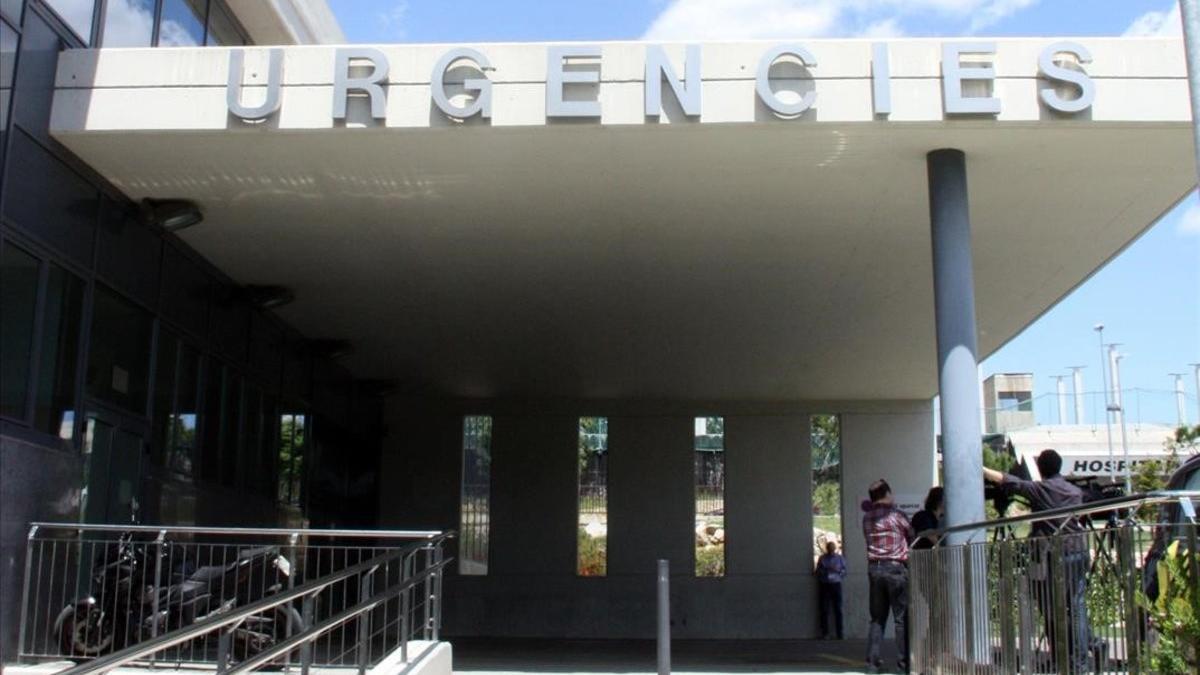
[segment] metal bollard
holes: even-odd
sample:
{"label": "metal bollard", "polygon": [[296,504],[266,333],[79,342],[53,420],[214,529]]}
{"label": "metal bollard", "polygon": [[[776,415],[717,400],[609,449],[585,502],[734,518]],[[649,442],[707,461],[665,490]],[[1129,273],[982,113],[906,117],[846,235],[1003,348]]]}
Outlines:
{"label": "metal bollard", "polygon": [[657,589],[658,593],[657,608],[657,651],[658,675],[669,675],[671,654],[670,643],[670,607],[669,584],[669,560],[659,559],[657,565]]}

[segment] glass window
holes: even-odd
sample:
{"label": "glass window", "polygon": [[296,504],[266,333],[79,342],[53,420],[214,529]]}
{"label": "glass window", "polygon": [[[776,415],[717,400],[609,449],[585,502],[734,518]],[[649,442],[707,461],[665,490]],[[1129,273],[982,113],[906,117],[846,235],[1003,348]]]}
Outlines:
{"label": "glass window", "polygon": [[301,504],[301,492],[304,448],[307,438],[306,415],[292,413],[283,413],[279,418],[278,455],[277,459],[278,471],[278,499],[281,503],[296,506]]}
{"label": "glass window", "polygon": [[18,39],[17,33],[6,22],[0,21],[0,144],[3,144],[3,134],[7,132],[8,116],[12,92]]}
{"label": "glass window", "polygon": [[221,435],[219,477],[219,482],[223,485],[232,487],[237,484],[238,465],[242,447],[242,412],[243,408],[242,387],[242,379],[231,367],[225,367],[224,372],[224,383],[222,397]]}
{"label": "glass window", "polygon": [[89,395],[139,414],[145,414],[147,403],[152,320],[150,314],[105,288],[97,286],[94,299],[87,377],[87,390]]}
{"label": "glass window", "polygon": [[160,330],[155,371],[155,383],[154,387],[152,459],[161,466],[167,466],[171,446],[172,424],[174,410],[175,384],[179,342],[177,338],[164,330]]}
{"label": "glass window", "polygon": [[204,21],[206,0],[163,0],[161,22],[159,27],[158,46],[198,46],[204,44]]}
{"label": "glass window", "polygon": [[0,357],[2,361],[2,381],[0,385],[0,411],[3,415],[19,419],[24,419],[28,388],[36,302],[40,268],[38,259],[5,241],[0,253]]}
{"label": "glass window", "polygon": [[186,476],[191,476],[197,447],[198,389],[200,356],[197,350],[170,333],[163,331],[160,336],[156,374],[154,413],[154,458],[162,467]]}
{"label": "glass window", "polygon": [[202,421],[202,442],[200,448],[200,476],[204,481],[215,482],[219,481],[220,454],[222,395],[225,367],[211,359],[206,361],[204,411]]}
{"label": "glass window", "polygon": [[196,437],[199,407],[199,378],[200,356],[198,350],[186,344],[180,343],[179,347],[176,376],[175,408],[171,421],[171,442],[167,466],[178,473],[191,476],[198,446]]}
{"label": "glass window", "polygon": [[605,576],[607,569],[607,430],[608,420],[604,417],[581,417],[579,421],[577,452],[578,468],[577,573],[581,576]]}
{"label": "glass window", "polygon": [[75,390],[79,341],[84,292],[84,282],[57,265],[49,266],[43,318],[34,423],[39,430],[70,440],[74,431]]}
{"label": "glass window", "polygon": [[5,16],[12,21],[14,25],[20,25],[21,11],[24,0],[0,0],[0,12]]}
{"label": "glass window", "polygon": [[822,554],[827,543],[832,542],[840,547],[842,538],[840,444],[840,417],[830,414],[819,414],[810,417],[811,470],[813,491],[812,502],[812,512],[814,532],[814,560]]}
{"label": "glass window", "polygon": [[726,539],[724,505],[725,482],[723,417],[696,417],[695,422],[694,455],[695,498],[695,575],[703,577],[718,577],[725,575],[725,547]]}
{"label": "glass window", "polygon": [[211,2],[209,10],[206,44],[214,46],[235,46],[244,45],[245,41],[228,13],[219,2]]}
{"label": "glass window", "polygon": [[465,575],[487,575],[490,529],[490,449],[492,430],[492,418],[488,416],[465,416],[463,423],[463,466],[460,511],[459,572]]}
{"label": "glass window", "polygon": [[96,0],[45,0],[46,4],[50,6],[59,17],[80,37],[84,44],[88,44],[91,38],[92,22],[95,9]]}
{"label": "glass window", "polygon": [[152,43],[156,0],[108,0],[105,9],[101,39],[103,47],[149,47]]}
{"label": "glass window", "polygon": [[262,464],[263,424],[262,414],[263,410],[261,389],[247,383],[244,387],[242,446],[239,458],[239,473],[245,489],[256,494],[261,493],[262,479],[270,467]]}

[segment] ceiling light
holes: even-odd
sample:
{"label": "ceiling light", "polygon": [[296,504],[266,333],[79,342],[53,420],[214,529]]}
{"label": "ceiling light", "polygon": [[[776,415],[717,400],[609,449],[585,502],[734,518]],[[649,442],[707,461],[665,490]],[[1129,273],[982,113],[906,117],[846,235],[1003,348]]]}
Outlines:
{"label": "ceiling light", "polygon": [[199,223],[203,221],[203,215],[194,201],[183,199],[153,199],[147,198],[142,200],[143,213],[148,221],[172,232],[181,230]]}

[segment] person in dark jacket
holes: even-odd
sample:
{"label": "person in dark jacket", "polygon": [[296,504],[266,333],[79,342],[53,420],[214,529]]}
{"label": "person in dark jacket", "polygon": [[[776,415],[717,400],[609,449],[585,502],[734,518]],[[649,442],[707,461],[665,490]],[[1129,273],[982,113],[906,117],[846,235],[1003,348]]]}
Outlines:
{"label": "person in dark jacket", "polygon": [[[1070,672],[1084,672],[1088,671],[1090,636],[1085,598],[1089,558],[1085,527],[1074,516],[1036,521],[1030,534],[1037,553],[1031,575],[1034,579],[1034,593],[1041,610],[1052,656],[1058,654],[1061,637],[1056,629],[1056,614],[1066,612],[1066,650]],[[1084,499],[1083,491],[1061,476],[1062,458],[1054,449],[1047,449],[1040,452],[1035,462],[1042,480],[1030,481],[984,467],[984,478],[1028,499],[1034,513],[1060,508],[1082,506]],[[1065,598],[1059,593],[1054,580],[1060,568],[1066,581]],[[1052,542],[1056,536],[1062,539],[1062,556],[1056,556]]]}
{"label": "person in dark jacket", "polygon": [[[944,514],[944,487],[936,486],[930,489],[924,502],[923,509],[914,515],[911,522],[913,529],[918,535],[924,532],[938,529]],[[935,542],[929,537],[919,537],[913,542],[912,549],[924,549],[933,548]]]}
{"label": "person in dark jacket", "polygon": [[842,584],[847,572],[847,567],[843,556],[837,552],[837,544],[830,540],[826,545],[826,553],[819,558],[815,572],[819,585],[819,606],[820,610],[819,623],[823,640],[833,639],[830,629],[830,619],[832,615],[837,640],[843,640]]}

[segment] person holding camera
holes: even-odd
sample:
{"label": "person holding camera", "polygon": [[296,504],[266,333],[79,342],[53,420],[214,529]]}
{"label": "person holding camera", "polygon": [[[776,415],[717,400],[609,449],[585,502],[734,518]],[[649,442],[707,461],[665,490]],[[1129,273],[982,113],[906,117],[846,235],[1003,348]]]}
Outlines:
{"label": "person holding camera", "polygon": [[[1061,641],[1055,618],[1057,612],[1066,610],[1066,650],[1070,672],[1083,672],[1087,670],[1090,639],[1085,597],[1089,556],[1085,527],[1077,518],[1071,516],[1035,521],[1031,534],[1035,555],[1030,574],[1034,581],[1034,592],[1042,614],[1053,661],[1057,659]],[[983,471],[985,481],[998,485],[1005,490],[1026,497],[1034,513],[1069,507],[1081,506],[1084,502],[1084,492],[1061,476],[1062,458],[1054,449],[1045,449],[1036,457],[1036,464],[1042,480],[1026,480],[985,467]],[[1060,597],[1053,580],[1060,568],[1066,580],[1066,597]],[[1052,541],[1055,536],[1062,538],[1062,557],[1057,556]]]}

